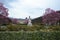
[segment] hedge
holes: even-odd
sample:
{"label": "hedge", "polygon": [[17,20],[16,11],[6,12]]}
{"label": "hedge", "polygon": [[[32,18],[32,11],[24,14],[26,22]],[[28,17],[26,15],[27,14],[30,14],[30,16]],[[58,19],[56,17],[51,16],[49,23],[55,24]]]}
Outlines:
{"label": "hedge", "polygon": [[1,26],[0,27],[0,31],[18,31],[22,30],[27,31],[33,31],[38,30],[39,32],[42,28],[42,30],[48,29],[46,30],[56,31],[60,31],[60,26],[50,26],[38,25],[34,25],[31,27],[30,27],[26,25],[13,24],[9,24],[11,25]]}
{"label": "hedge", "polygon": [[16,32],[12,31],[8,31],[4,32],[0,32],[0,40],[60,40],[60,32],[56,31],[52,32],[48,32],[36,31],[14,31]]}

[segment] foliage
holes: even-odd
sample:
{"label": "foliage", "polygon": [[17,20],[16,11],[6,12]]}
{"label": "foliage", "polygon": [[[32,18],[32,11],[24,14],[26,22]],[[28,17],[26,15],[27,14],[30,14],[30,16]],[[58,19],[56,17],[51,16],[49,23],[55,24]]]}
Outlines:
{"label": "foliage", "polygon": [[[41,18],[44,20],[42,20],[44,24],[55,24],[59,22],[60,20],[60,12],[55,11],[51,9],[48,9],[46,13],[45,11],[45,15]],[[49,13],[49,11],[50,11],[50,12]]]}
{"label": "foliage", "polygon": [[56,31],[54,30],[59,31],[60,31],[60,25],[52,26],[53,25],[48,26],[42,25],[36,25],[36,24],[30,27],[30,26],[18,24],[11,24],[13,23],[10,24],[5,26],[1,26],[0,29],[0,31],[22,31],[20,30],[27,31],[36,31],[34,30],[38,31],[45,30]]}
{"label": "foliage", "polygon": [[18,31],[16,32],[0,32],[0,40],[60,40],[60,32],[55,31],[53,32],[44,32],[40,31],[34,32],[29,31],[25,32],[26,31],[20,32],[22,31]]}
{"label": "foliage", "polygon": [[47,28],[43,25],[36,25],[36,24],[30,27],[29,27],[26,25],[16,24],[12,24],[12,23],[4,27],[0,28],[0,40],[60,40],[60,26],[46,26],[49,28]]}

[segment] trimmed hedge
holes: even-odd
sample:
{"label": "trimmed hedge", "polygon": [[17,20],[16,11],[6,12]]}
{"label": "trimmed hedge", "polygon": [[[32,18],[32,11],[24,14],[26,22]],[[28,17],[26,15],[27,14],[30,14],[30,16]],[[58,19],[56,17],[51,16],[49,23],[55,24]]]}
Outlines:
{"label": "trimmed hedge", "polygon": [[9,24],[11,25],[1,26],[0,27],[0,31],[18,31],[22,30],[27,31],[36,31],[34,30],[40,31],[41,29],[44,30],[56,31],[60,31],[60,26],[50,26],[38,25],[34,25],[31,27],[30,27],[26,25],[14,24]]}
{"label": "trimmed hedge", "polygon": [[16,31],[14,32],[0,32],[0,40],[60,40],[60,32],[56,31],[52,32],[47,32],[37,31],[33,32],[35,31]]}

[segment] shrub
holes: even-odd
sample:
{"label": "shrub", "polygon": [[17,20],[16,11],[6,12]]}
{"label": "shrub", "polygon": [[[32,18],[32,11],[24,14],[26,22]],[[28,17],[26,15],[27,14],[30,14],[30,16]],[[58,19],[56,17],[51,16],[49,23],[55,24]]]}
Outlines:
{"label": "shrub", "polygon": [[36,32],[32,31],[34,32],[28,31],[24,32],[26,31],[20,32],[22,31],[18,31],[16,32],[0,32],[0,40],[60,40],[60,32],[55,32],[57,31],[51,32],[44,32],[38,31]]}

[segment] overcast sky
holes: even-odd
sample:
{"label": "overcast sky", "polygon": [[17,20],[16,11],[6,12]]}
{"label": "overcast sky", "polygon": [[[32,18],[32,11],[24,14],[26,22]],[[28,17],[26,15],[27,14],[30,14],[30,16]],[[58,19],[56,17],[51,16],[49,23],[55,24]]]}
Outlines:
{"label": "overcast sky", "polygon": [[0,0],[0,2],[4,3],[4,4],[9,10],[9,17],[18,18],[24,18],[30,16],[32,17],[30,18],[34,18],[42,16],[44,14],[44,10],[47,8],[50,8],[56,10],[60,10],[60,6],[59,3],[60,5],[60,0]]}

